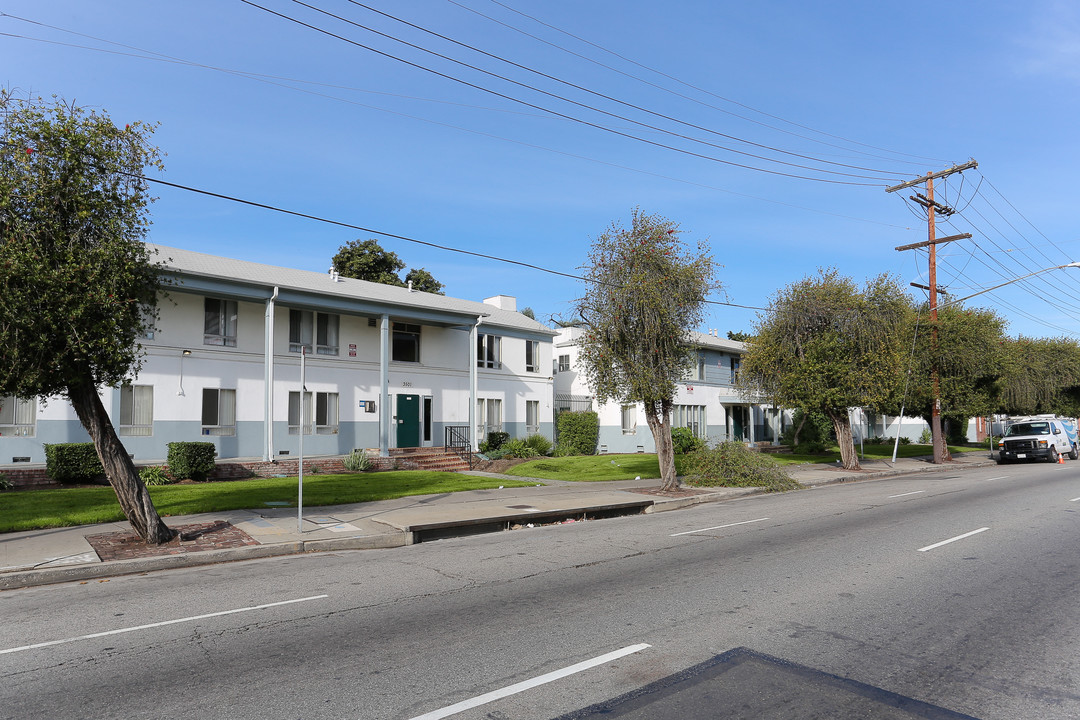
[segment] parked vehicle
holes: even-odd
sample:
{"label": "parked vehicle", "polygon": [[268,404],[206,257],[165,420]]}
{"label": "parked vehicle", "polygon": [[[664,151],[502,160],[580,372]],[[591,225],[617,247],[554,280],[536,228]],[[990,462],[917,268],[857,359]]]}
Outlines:
{"label": "parked vehicle", "polygon": [[1023,460],[1047,460],[1051,462],[1058,462],[1059,456],[1065,455],[1074,460],[1080,457],[1080,448],[1078,448],[1077,425],[1075,420],[1050,416],[1018,419],[1012,422],[999,442],[997,463],[1002,464]]}

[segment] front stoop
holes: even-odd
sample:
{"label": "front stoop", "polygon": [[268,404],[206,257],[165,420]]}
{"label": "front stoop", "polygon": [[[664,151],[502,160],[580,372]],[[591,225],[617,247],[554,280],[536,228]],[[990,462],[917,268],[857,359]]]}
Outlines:
{"label": "front stoop", "polygon": [[457,455],[446,451],[441,448],[390,448],[390,456],[402,467],[409,467],[413,469],[440,471],[465,471],[469,469],[468,464]]}

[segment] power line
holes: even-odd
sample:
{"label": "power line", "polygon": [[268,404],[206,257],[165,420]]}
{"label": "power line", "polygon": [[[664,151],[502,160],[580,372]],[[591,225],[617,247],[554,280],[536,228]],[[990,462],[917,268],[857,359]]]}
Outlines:
{"label": "power line", "polygon": [[[882,174],[891,175],[892,171],[876,169],[836,162],[755,142],[724,133],[631,103],[563,79],[486,51],[372,7],[356,0],[347,0],[352,4],[402,24],[511,66],[595,96],[656,117],[755,147],[824,164]],[[292,0],[296,3],[388,38],[446,59],[450,58],[381,32],[327,12],[300,0]],[[669,131],[648,124],[638,123],[647,128],[733,152],[741,152]],[[774,159],[746,153],[742,154],[772,162],[781,162]],[[616,114],[610,116],[632,122],[638,122]],[[585,105],[580,106],[600,112],[607,112]],[[497,74],[492,75],[501,79],[516,82]],[[569,101],[561,96],[551,94],[556,98]],[[521,84],[529,89],[538,90],[532,86]],[[480,69],[468,64],[464,65],[472,69]],[[794,165],[803,168],[807,166]]]}
{"label": "power line", "polygon": [[[282,13],[259,5],[251,0],[239,0],[250,6],[320,33],[409,66],[512,102],[543,111],[564,119],[612,134],[637,141],[648,145],[731,166],[775,175],[818,182],[844,185],[877,187],[876,183],[865,183],[807,176],[767,169],[735,162],[657,142],[582,119],[517,98],[493,90],[388,53]],[[821,170],[812,168],[816,172],[843,175],[834,171]],[[793,164],[773,160],[786,165]]]}
{"label": "power line", "polygon": [[[937,158],[931,158],[877,147],[815,129],[722,96],[705,89],[686,82],[678,78],[624,56],[612,50],[520,11],[498,0],[490,0],[495,4],[507,10],[604,52],[642,69],[647,70],[684,86],[726,102],[787,124],[827,137],[880,151],[904,156],[920,160],[938,163],[947,161]],[[755,121],[719,108],[713,108],[751,122]],[[454,0],[447,0],[453,4],[473,12],[478,12],[467,8]],[[781,132],[785,131],[766,125],[766,126]]]}

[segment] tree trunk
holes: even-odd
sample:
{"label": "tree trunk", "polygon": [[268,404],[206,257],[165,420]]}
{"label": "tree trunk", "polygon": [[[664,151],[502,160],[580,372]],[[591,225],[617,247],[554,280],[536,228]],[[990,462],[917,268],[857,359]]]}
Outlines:
{"label": "tree trunk", "polygon": [[831,411],[827,413],[833,423],[841,455],[842,467],[847,470],[859,470],[860,466],[857,453],[855,448],[849,415],[845,409],[835,413]]}
{"label": "tree trunk", "polygon": [[674,454],[670,423],[670,401],[657,403],[645,403],[645,413],[647,422],[654,439],[661,477],[661,490],[671,490],[678,489],[679,485],[674,463]]}
{"label": "tree trunk", "polygon": [[947,446],[945,435],[942,424],[942,419],[940,413],[933,413],[931,417],[931,427],[933,454],[933,462],[936,464],[944,463],[952,459]]}
{"label": "tree trunk", "polygon": [[139,476],[129,455],[117,436],[94,385],[90,382],[68,388],[68,396],[83,426],[90,435],[108,480],[116,495],[123,512],[133,528],[147,544],[161,544],[173,538],[176,533],[163,522],[155,508],[146,487]]}

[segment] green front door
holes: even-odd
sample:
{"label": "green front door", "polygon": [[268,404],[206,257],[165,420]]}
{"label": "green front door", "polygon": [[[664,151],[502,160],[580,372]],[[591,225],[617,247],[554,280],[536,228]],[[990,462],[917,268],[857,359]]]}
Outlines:
{"label": "green front door", "polygon": [[420,447],[420,395],[396,395],[397,405],[396,424],[397,428],[396,437],[396,448]]}
{"label": "green front door", "polygon": [[744,415],[745,409],[741,406],[736,406],[732,408],[733,431],[733,440],[740,441],[744,439],[743,433],[744,431]]}

